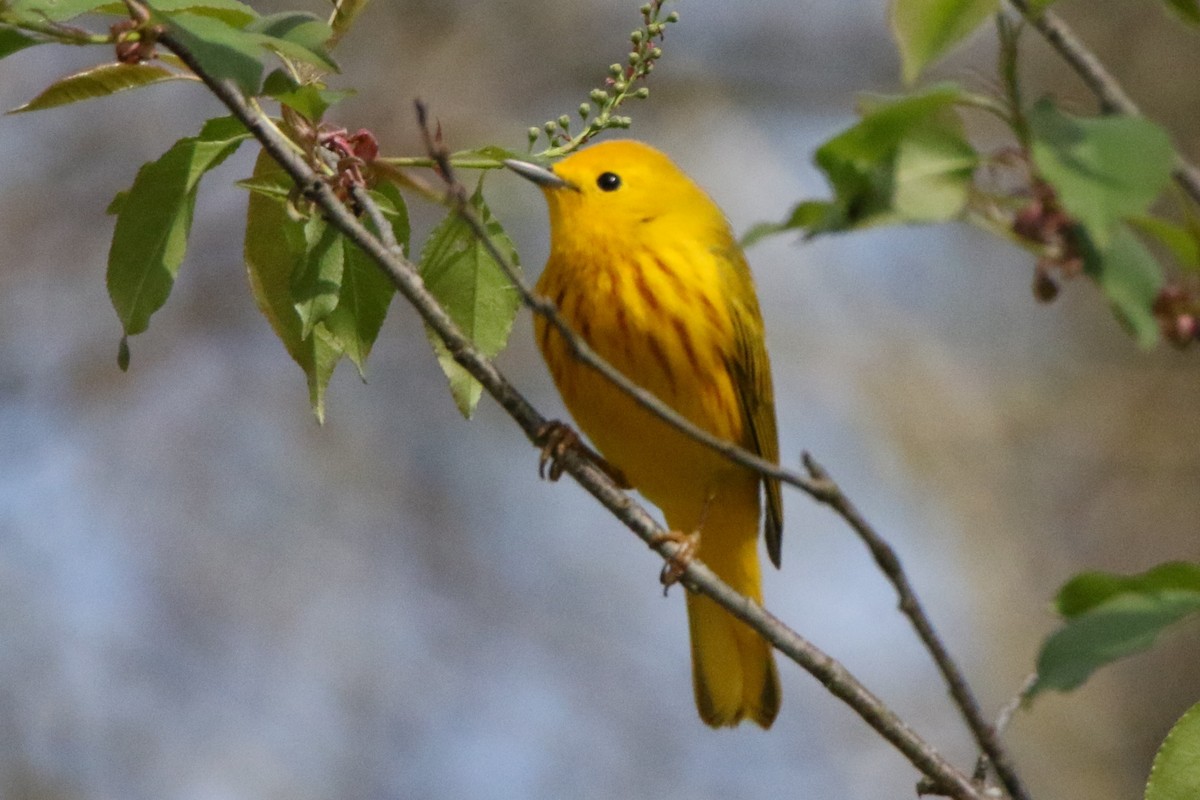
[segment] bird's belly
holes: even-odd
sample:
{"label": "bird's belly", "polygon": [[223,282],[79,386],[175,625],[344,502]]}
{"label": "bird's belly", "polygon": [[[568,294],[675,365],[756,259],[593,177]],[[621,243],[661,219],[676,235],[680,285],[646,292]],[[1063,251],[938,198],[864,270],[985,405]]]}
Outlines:
{"label": "bird's belly", "polygon": [[[538,341],[562,397],[574,420],[605,458],[624,472],[634,487],[681,525],[700,514],[713,490],[739,469],[728,460],[687,436],[645,408],[598,372],[573,358],[561,336],[539,320]],[[690,342],[691,353],[673,336],[678,329],[674,324],[636,325],[627,318],[623,323],[606,318],[605,309],[590,309],[587,326],[580,320],[566,320],[574,331],[588,330],[588,345],[618,370],[686,418],[716,436],[736,442],[742,441],[743,431],[735,387],[719,355],[698,336]]]}

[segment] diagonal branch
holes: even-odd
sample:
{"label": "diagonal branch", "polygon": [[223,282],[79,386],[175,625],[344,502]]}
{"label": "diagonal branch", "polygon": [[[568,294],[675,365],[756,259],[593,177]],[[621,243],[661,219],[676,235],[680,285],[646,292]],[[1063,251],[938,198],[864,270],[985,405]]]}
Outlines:
{"label": "diagonal branch", "polygon": [[[1098,99],[1105,110],[1133,116],[1142,116],[1140,109],[1109,70],[1058,15],[1048,10],[1038,13],[1031,9],[1028,0],[1009,0],[1010,4],[1035,28],[1071,67]],[[1176,151],[1173,176],[1176,182],[1196,203],[1200,203],[1200,169]]]}
{"label": "diagonal branch", "polygon": [[[439,335],[455,360],[473,375],[533,441],[547,421],[506,379],[490,359],[480,353],[429,293],[414,266],[371,234],[339,201],[328,184],[297,155],[257,111],[253,110],[232,83],[214,79],[182,44],[167,31],[158,41],[178,55],[248,129],[338,230],[376,261],[423,320]],[[701,563],[692,560],[681,578],[690,590],[702,592],[753,627],[786,656],[800,665],[842,700],[934,783],[937,790],[960,800],[984,800],[984,794],[963,774],[909,727],[841,665],[748,598],[738,594]],[[569,450],[562,457],[563,469],[615,516],[667,560],[677,555],[678,547],[663,536],[664,531],[644,509],[618,488],[606,474],[581,455]]]}

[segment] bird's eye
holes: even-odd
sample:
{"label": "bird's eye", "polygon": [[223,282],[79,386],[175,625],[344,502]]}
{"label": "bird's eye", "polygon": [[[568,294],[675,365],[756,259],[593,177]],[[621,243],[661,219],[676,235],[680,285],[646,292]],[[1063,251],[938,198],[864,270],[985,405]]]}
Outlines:
{"label": "bird's eye", "polygon": [[621,183],[620,177],[616,174],[612,172],[604,172],[597,177],[597,186],[603,191],[608,192],[613,191],[620,187]]}

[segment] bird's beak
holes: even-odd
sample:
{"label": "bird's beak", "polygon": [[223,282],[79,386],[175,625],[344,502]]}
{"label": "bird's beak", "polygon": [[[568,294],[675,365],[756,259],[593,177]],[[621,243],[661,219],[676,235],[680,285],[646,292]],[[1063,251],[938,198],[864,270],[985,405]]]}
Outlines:
{"label": "bird's beak", "polygon": [[554,173],[551,169],[527,162],[511,159],[505,159],[504,165],[522,177],[545,189],[554,189],[567,188],[578,191],[578,187]]}

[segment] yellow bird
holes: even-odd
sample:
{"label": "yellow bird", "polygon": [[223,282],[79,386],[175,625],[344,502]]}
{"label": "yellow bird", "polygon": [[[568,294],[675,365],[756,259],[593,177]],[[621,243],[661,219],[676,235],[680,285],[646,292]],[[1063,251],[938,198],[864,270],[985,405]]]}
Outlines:
{"label": "yellow bird", "polygon": [[[541,188],[548,202],[551,234],[550,256],[536,289],[555,303],[564,321],[604,359],[699,427],[776,462],[778,451],[772,384],[760,312],[749,268],[725,218],[716,204],[663,153],[636,141],[611,141],[581,150],[549,168],[511,160],[506,165]],[[537,342],[568,410],[605,459],[662,512],[671,531],[699,533],[697,556],[738,592],[762,602],[758,541],[761,478],[684,435],[650,413],[592,369],[574,359],[560,333],[539,316],[534,320]],[[709,726],[734,726],[745,718],[769,728],[779,710],[780,690],[771,648],[759,635],[705,596],[687,593],[695,697],[700,716]],[[778,481],[765,480],[765,538],[770,559],[779,566],[783,510]]]}

